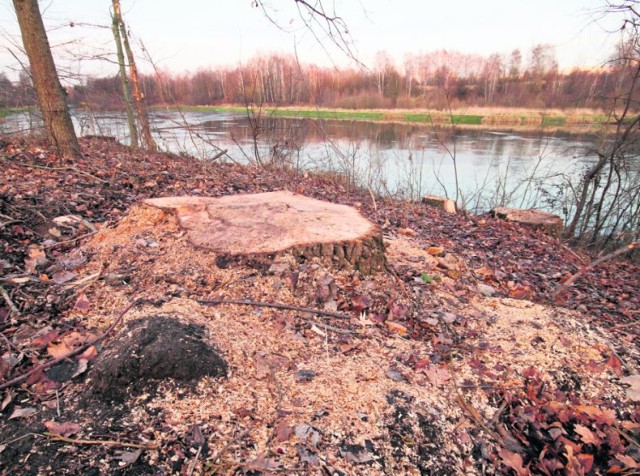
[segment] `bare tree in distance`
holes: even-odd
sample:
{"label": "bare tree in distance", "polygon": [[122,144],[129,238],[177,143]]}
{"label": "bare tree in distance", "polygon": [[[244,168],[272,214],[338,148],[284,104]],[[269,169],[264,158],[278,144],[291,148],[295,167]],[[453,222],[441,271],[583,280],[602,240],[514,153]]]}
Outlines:
{"label": "bare tree in distance", "polygon": [[[361,66],[366,66],[358,59],[347,23],[335,10],[334,2],[328,2],[333,6],[330,11],[322,0],[292,0],[295,5],[298,15],[304,26],[312,35],[328,56],[331,57],[323,40],[327,39],[335,45],[341,52]],[[262,10],[267,19],[280,29],[284,31],[291,31],[287,28],[283,27],[277,17],[277,12],[268,0],[253,0],[252,5]]]}
{"label": "bare tree in distance", "polygon": [[39,8],[37,0],[13,0],[14,7],[19,24],[24,47],[30,64],[31,73],[39,107],[41,111],[47,138],[51,146],[55,148],[58,154],[70,158],[78,158],[82,157],[66,100],[64,91],[61,85],[54,62]]}

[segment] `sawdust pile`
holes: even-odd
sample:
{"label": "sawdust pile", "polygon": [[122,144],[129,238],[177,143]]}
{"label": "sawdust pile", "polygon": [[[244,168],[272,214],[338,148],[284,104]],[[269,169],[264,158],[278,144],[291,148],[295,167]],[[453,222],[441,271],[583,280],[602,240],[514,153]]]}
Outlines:
{"label": "sawdust pile", "polygon": [[[170,381],[157,382],[149,392],[128,399],[129,413],[121,424],[152,428],[141,436],[166,448],[176,437],[187,438],[196,426],[207,441],[207,454],[174,454],[173,461],[200,471],[282,471],[288,474],[479,474],[490,460],[506,461],[499,444],[485,437],[509,432],[502,421],[507,406],[500,396],[510,389],[524,389],[533,372],[548,392],[563,393],[570,399],[593,405],[621,404],[627,397],[611,366],[603,365],[603,356],[611,352],[607,335],[567,311],[521,301],[474,296],[467,303],[452,298],[445,278],[438,284],[402,288],[396,277],[384,273],[364,279],[355,271],[330,269],[320,258],[301,263],[286,255],[266,270],[246,266],[218,268],[215,254],[193,248],[171,215],[152,207],[136,207],[113,229],[102,229],[84,248],[92,257],[85,272],[101,271],[107,279],[93,291],[92,302],[99,303],[86,318],[90,326],[108,326],[113,311],[142,296],[148,303],[127,314],[127,320],[160,314],[205,327],[209,341],[221,352],[229,366],[228,379],[203,378],[193,391]],[[351,319],[328,318],[304,312],[225,304],[213,306],[196,302],[214,298],[286,304],[352,313]],[[390,237],[390,263],[404,259],[427,268],[435,266],[433,257],[412,237]],[[408,314],[393,310],[412,301],[449,303],[446,309],[416,308]],[[159,451],[150,451],[147,457],[150,466],[168,464]],[[423,334],[417,338],[406,331],[410,320],[417,322]],[[356,305],[364,294],[371,300],[361,309]],[[384,305],[393,309],[381,318]]]}

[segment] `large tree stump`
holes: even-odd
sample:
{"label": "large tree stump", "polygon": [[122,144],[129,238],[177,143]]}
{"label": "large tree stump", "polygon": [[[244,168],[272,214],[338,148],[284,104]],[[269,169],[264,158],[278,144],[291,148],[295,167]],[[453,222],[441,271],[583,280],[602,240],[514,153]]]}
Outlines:
{"label": "large tree stump", "polygon": [[169,197],[144,200],[146,204],[170,211],[176,215],[180,227],[187,231],[188,239],[196,246],[208,249],[226,259],[271,257],[279,253],[291,252],[298,256],[308,258],[316,257],[329,258],[340,266],[352,266],[364,273],[381,270],[385,265],[384,247],[380,230],[352,207],[322,201],[284,191],[254,194],[225,196],[220,198],[200,197]]}

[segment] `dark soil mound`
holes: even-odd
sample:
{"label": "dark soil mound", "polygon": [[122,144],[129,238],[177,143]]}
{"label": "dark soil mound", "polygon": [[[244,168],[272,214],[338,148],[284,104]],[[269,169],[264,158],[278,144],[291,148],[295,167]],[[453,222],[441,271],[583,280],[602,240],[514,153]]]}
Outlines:
{"label": "dark soil mound", "polygon": [[105,400],[122,400],[128,392],[138,393],[150,380],[171,378],[183,381],[195,381],[204,376],[226,376],[227,364],[216,351],[204,339],[204,329],[194,324],[184,324],[175,319],[163,316],[151,316],[147,318],[131,321],[112,342],[107,350],[96,359],[94,369],[92,373],[93,389],[96,395]]}

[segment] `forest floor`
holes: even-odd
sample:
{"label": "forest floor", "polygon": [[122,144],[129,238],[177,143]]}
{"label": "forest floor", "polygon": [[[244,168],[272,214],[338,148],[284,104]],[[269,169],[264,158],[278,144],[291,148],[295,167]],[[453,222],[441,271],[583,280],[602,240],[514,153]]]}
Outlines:
{"label": "forest floor", "polygon": [[[0,144],[0,474],[399,474],[637,474],[640,470],[640,338],[640,268],[624,261],[608,261],[586,273],[554,300],[552,292],[593,258],[541,232],[486,216],[450,215],[422,204],[371,197],[368,192],[347,188],[336,176],[298,175],[286,170],[208,163],[169,154],[132,151],[108,138],[85,138],[80,141],[86,158],[72,162],[57,157],[36,143],[6,137]],[[317,259],[302,261],[286,254],[271,263],[233,263],[192,246],[172,215],[140,203],[144,198],[180,195],[216,196],[282,190],[355,207],[383,230],[389,269],[370,276]],[[147,340],[135,341],[142,325],[148,327]],[[178,379],[164,378],[169,365]],[[192,383],[187,378],[211,371]]]}

